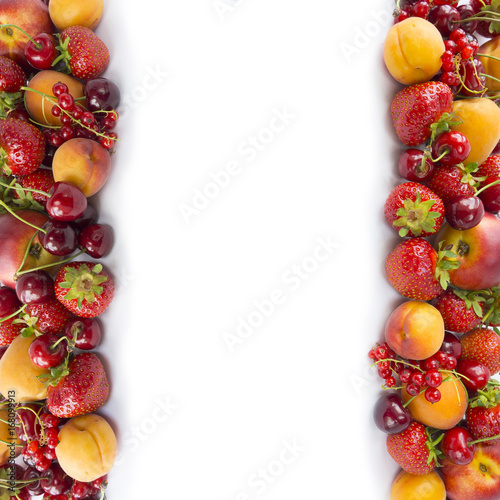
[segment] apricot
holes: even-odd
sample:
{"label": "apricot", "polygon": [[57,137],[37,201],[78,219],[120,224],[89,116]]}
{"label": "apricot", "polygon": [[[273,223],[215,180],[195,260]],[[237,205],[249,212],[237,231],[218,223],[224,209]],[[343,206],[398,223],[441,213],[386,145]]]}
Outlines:
{"label": "apricot", "polygon": [[106,149],[97,142],[93,140],[85,138],[74,138],[62,144],[57,150],[53,157],[52,170],[55,181],[71,183],[81,189],[85,196],[89,197],[99,191],[106,181],[110,174],[111,162],[110,155]]}
{"label": "apricot", "polygon": [[[500,79],[500,61],[493,59],[490,57],[478,57],[478,58],[482,63],[485,69],[484,73],[493,77],[491,78],[486,77],[486,84],[488,91],[500,91],[500,82],[492,78]],[[485,54],[496,58],[500,58],[500,36],[498,36],[493,39],[488,41],[480,47],[478,52],[481,54]]]}
{"label": "apricot", "polygon": [[116,457],[117,441],[113,430],[107,421],[99,415],[93,414],[87,414],[71,418],[59,431],[59,443],[55,450],[58,461],[64,472],[77,481],[90,482],[108,473],[113,466]]}
{"label": "apricot", "polygon": [[390,500],[446,500],[446,491],[444,483],[440,476],[434,471],[426,474],[417,476],[409,473],[402,470],[395,479],[392,486]]}
{"label": "apricot", "polygon": [[443,39],[440,33],[434,25],[424,19],[416,17],[412,17],[394,25],[389,29],[384,43],[383,54],[385,64],[391,75],[399,82],[405,85],[410,85],[428,81],[439,72],[442,62],[441,57],[445,50]]}
{"label": "apricot", "polygon": [[29,347],[35,336],[25,338],[21,336],[16,337],[9,346],[0,360],[0,393],[8,397],[12,397],[16,403],[42,400],[46,398],[47,394],[47,389],[42,381],[40,381],[37,377],[48,374],[48,371],[38,367],[33,364],[29,356],[28,351]]}
{"label": "apricot", "polygon": [[444,321],[439,311],[433,306],[424,301],[412,300],[405,301],[393,311],[386,322],[385,333],[385,338],[390,348],[403,358],[419,360],[425,359],[436,353],[440,348],[444,338]]}
{"label": "apricot", "polygon": [[[43,70],[36,74],[29,82],[29,88],[35,90],[25,91],[25,105],[32,118],[39,123],[46,125],[61,125],[60,118],[53,116],[51,110],[53,106],[57,101],[52,92],[52,88],[55,83],[61,82],[67,85],[70,94],[76,99],[84,97],[84,86],[80,81],[70,75],[50,70]],[[44,97],[34,91],[40,92],[49,96],[49,98]]]}
{"label": "apricot", "polygon": [[494,102],[487,98],[469,98],[460,100],[454,102],[452,110],[455,115],[461,122],[457,125],[453,125],[452,128],[461,132],[468,138],[471,146],[471,151],[468,157],[462,162],[466,165],[472,162],[476,162],[480,164],[485,161],[500,140],[500,109]]}
{"label": "apricot", "polygon": [[9,410],[4,405],[0,411],[0,465],[6,464],[11,459],[18,455],[20,449],[17,445],[22,444],[15,431],[14,422],[15,415],[13,410]]}
{"label": "apricot", "polygon": [[98,26],[103,14],[103,0],[73,0],[51,0],[49,4],[49,14],[52,21],[57,28],[61,31],[71,26],[77,25],[86,27],[93,30]]}
{"label": "apricot", "polygon": [[[448,377],[445,373],[444,380],[439,387],[441,395],[440,401],[433,403],[427,402],[424,392],[413,398],[407,407],[415,420],[425,425],[438,429],[446,430],[455,426],[463,418],[467,408],[468,400],[467,392],[461,381],[451,373]],[[401,392],[402,399],[405,403],[412,398],[408,393],[404,387]]]}

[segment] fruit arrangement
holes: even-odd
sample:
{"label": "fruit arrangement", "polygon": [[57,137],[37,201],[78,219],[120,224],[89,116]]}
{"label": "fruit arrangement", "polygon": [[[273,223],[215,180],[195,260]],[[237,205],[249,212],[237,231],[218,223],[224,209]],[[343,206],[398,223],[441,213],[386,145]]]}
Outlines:
{"label": "fruit arrangement", "polygon": [[105,367],[96,349],[101,341],[100,317],[111,304],[114,294],[113,279],[101,261],[112,250],[114,237],[111,226],[99,222],[92,200],[110,176],[111,160],[118,138],[115,130],[121,93],[115,83],[103,76],[110,61],[109,49],[94,31],[103,13],[103,0],[1,0],[0,6],[0,118],[0,499],[102,500],[116,455],[117,441],[112,427],[98,412],[109,398],[110,386]]}
{"label": "fruit arrangement", "polygon": [[383,382],[384,391],[373,409],[376,427],[387,434],[387,453],[402,468],[392,484],[391,500],[425,499],[430,500],[484,500],[500,498],[500,382],[494,378],[500,369],[500,2],[494,0],[397,0],[393,24],[386,35],[383,52],[385,65],[390,74],[401,86],[394,96],[389,109],[394,131],[402,146],[397,163],[401,181],[388,195],[384,207],[385,218],[399,239],[385,261],[386,279],[403,300],[390,314],[385,325],[384,339],[370,348],[369,357]]}

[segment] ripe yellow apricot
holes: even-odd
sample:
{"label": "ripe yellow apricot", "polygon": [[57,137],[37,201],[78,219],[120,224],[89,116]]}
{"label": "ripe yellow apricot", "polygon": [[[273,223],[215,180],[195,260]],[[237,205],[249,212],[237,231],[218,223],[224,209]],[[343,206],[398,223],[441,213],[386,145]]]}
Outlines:
{"label": "ripe yellow apricot", "polygon": [[86,27],[92,30],[96,28],[102,17],[103,13],[103,0],[51,0],[48,7],[51,20],[60,32],[71,26],[77,25]]}
{"label": "ripe yellow apricot", "polygon": [[423,475],[417,476],[404,471],[401,471],[392,484],[390,500],[446,500],[446,491],[444,483],[440,476],[434,471]]}
{"label": "ripe yellow apricot", "polygon": [[[500,82],[492,78],[500,79],[500,61],[493,59],[490,57],[478,57],[484,66],[485,70],[485,74],[493,76],[493,78],[486,77],[486,84],[488,91],[500,91]],[[498,36],[493,39],[488,41],[480,47],[478,53],[489,55],[500,59],[500,36]]]}
{"label": "ripe yellow apricot", "polygon": [[469,140],[471,147],[471,151],[468,157],[462,162],[466,165],[472,162],[476,162],[480,164],[485,161],[500,140],[500,108],[488,98],[469,98],[455,101],[452,110],[455,115],[460,121],[459,125],[454,125],[452,129],[462,132]]}
{"label": "ripe yellow apricot", "polygon": [[410,85],[428,81],[440,70],[442,63],[441,56],[445,52],[445,48],[442,36],[434,25],[424,19],[416,17],[412,17],[392,26],[388,32],[384,44],[383,55],[386,66],[392,76],[399,82],[405,85]]}
{"label": "ripe yellow apricot", "polygon": [[404,402],[411,400],[407,407],[415,420],[427,426],[439,429],[446,430],[451,428],[458,424],[463,417],[466,411],[468,403],[468,397],[467,392],[461,381],[455,376],[450,374],[449,377],[444,374],[444,380],[439,387],[441,394],[441,400],[435,403],[431,403],[425,398],[425,394],[422,393],[412,399],[405,388],[401,389],[401,396]]}

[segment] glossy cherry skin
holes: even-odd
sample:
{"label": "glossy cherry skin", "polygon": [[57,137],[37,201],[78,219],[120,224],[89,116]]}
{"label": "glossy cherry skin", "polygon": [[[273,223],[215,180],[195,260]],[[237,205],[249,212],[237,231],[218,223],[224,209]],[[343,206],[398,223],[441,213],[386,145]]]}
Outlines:
{"label": "glossy cherry skin", "polygon": [[44,491],[50,495],[56,496],[59,495],[63,495],[71,490],[73,479],[64,472],[58,463],[54,462],[47,471],[43,473],[40,480],[40,484]]}
{"label": "glossy cherry skin", "polygon": [[32,42],[30,39],[25,46],[25,56],[29,64],[34,68],[40,70],[45,70],[52,69],[52,64],[58,56],[57,45],[56,40],[49,34],[45,33],[41,33],[34,37]]}
{"label": "glossy cherry skin", "polygon": [[[479,197],[482,201],[486,210],[489,212],[496,213],[500,211],[500,183],[492,185],[483,191],[479,193]],[[490,176],[482,182],[482,186],[486,186],[500,180],[500,178],[494,176]]]}
{"label": "glossy cherry skin", "polygon": [[456,369],[458,373],[465,377],[459,377],[466,388],[472,391],[477,391],[482,389],[486,386],[491,375],[490,370],[483,364],[475,359],[463,359],[458,362]]}
{"label": "glossy cherry skin", "polygon": [[85,94],[87,102],[87,107],[91,112],[105,109],[109,110],[118,108],[120,101],[120,91],[116,84],[106,78],[100,77],[87,81],[85,85]]}
{"label": "glossy cherry skin", "polygon": [[414,148],[409,148],[401,153],[398,162],[398,168],[401,176],[410,181],[415,182],[422,182],[430,178],[434,170],[434,164],[427,156],[424,161],[424,154],[422,150]]}
{"label": "glossy cherry skin", "polygon": [[91,350],[95,348],[100,344],[101,338],[101,330],[98,322],[92,318],[75,318],[69,320],[65,327],[64,335],[71,341],[74,341],[76,348],[83,350]]}
{"label": "glossy cherry skin", "polygon": [[444,455],[452,462],[458,465],[467,465],[472,461],[474,453],[474,445],[467,444],[474,440],[472,435],[469,430],[463,427],[457,426],[446,431],[441,444],[441,449]]}
{"label": "glossy cherry skin", "polygon": [[57,182],[49,189],[49,197],[46,204],[46,209],[49,216],[56,220],[63,221],[73,221],[83,216],[87,207],[87,199],[81,190],[77,187],[71,184],[62,182]]}
{"label": "glossy cherry skin", "polygon": [[55,295],[53,278],[45,271],[41,270],[37,270],[21,275],[16,283],[16,293],[19,300],[24,304],[40,304],[46,301]]}
{"label": "glossy cherry skin", "polygon": [[0,318],[3,318],[15,313],[22,305],[17,296],[15,290],[5,286],[0,286]]}
{"label": "glossy cherry skin", "polygon": [[440,350],[449,355],[459,360],[462,354],[462,346],[460,341],[455,335],[450,332],[445,332],[444,339]]}
{"label": "glossy cherry skin", "polygon": [[471,195],[473,196],[459,196],[454,198],[446,206],[446,219],[450,226],[458,230],[465,230],[470,229],[478,225],[483,218],[485,212],[485,208],[482,200],[477,196]]}
{"label": "glossy cherry skin", "polygon": [[31,360],[35,365],[41,368],[48,369],[57,366],[63,362],[68,352],[67,348],[67,344],[65,340],[60,341],[58,336],[50,333],[46,333],[37,338],[30,344],[28,352]]}
{"label": "glossy cherry skin", "polygon": [[409,410],[404,407],[400,396],[394,393],[390,393],[382,396],[376,403],[373,414],[375,423],[379,429],[388,434],[397,434],[408,428],[412,421],[412,418]]}
{"label": "glossy cherry skin", "polygon": [[98,216],[97,211],[92,205],[87,204],[87,207],[84,212],[82,216],[75,220],[70,223],[74,227],[77,232],[81,232],[84,228],[91,224],[94,224],[97,220]]}
{"label": "glossy cherry skin", "polygon": [[452,31],[456,28],[456,24],[454,24],[454,21],[460,21],[460,14],[457,9],[449,5],[441,5],[432,8],[429,12],[427,20],[432,24],[434,24],[443,37],[448,37]]}
{"label": "glossy cherry skin", "polygon": [[67,222],[54,220],[50,220],[42,226],[42,229],[46,231],[41,237],[41,244],[45,250],[54,255],[61,256],[65,256],[74,252],[78,244],[78,238],[75,229]]}
{"label": "glossy cherry skin", "polygon": [[450,131],[439,134],[432,145],[432,155],[435,160],[439,157],[439,162],[443,165],[448,166],[452,166],[460,163],[465,160],[470,153],[471,149],[470,143],[467,137],[459,131],[452,130]]}
{"label": "glossy cherry skin", "polygon": [[94,258],[101,258],[107,255],[112,250],[114,239],[113,232],[111,226],[104,224],[93,224],[88,226],[79,234],[78,239],[79,245],[84,248],[87,253]]}

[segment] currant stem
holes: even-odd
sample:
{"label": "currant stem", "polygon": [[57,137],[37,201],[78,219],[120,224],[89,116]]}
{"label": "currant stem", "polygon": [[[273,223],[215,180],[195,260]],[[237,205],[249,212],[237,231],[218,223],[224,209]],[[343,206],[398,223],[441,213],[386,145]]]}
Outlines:
{"label": "currant stem", "polygon": [[1,200],[0,201],[0,206],[3,206],[9,213],[22,222],[37,230],[42,232],[46,235],[46,231],[38,227],[37,226],[26,221],[17,215],[15,213],[10,207]]}
{"label": "currant stem", "polygon": [[0,323],[1,323],[10,319],[16,316],[22,312],[24,311],[24,310],[27,306],[27,304],[25,304],[15,312],[7,316],[0,319]]}

